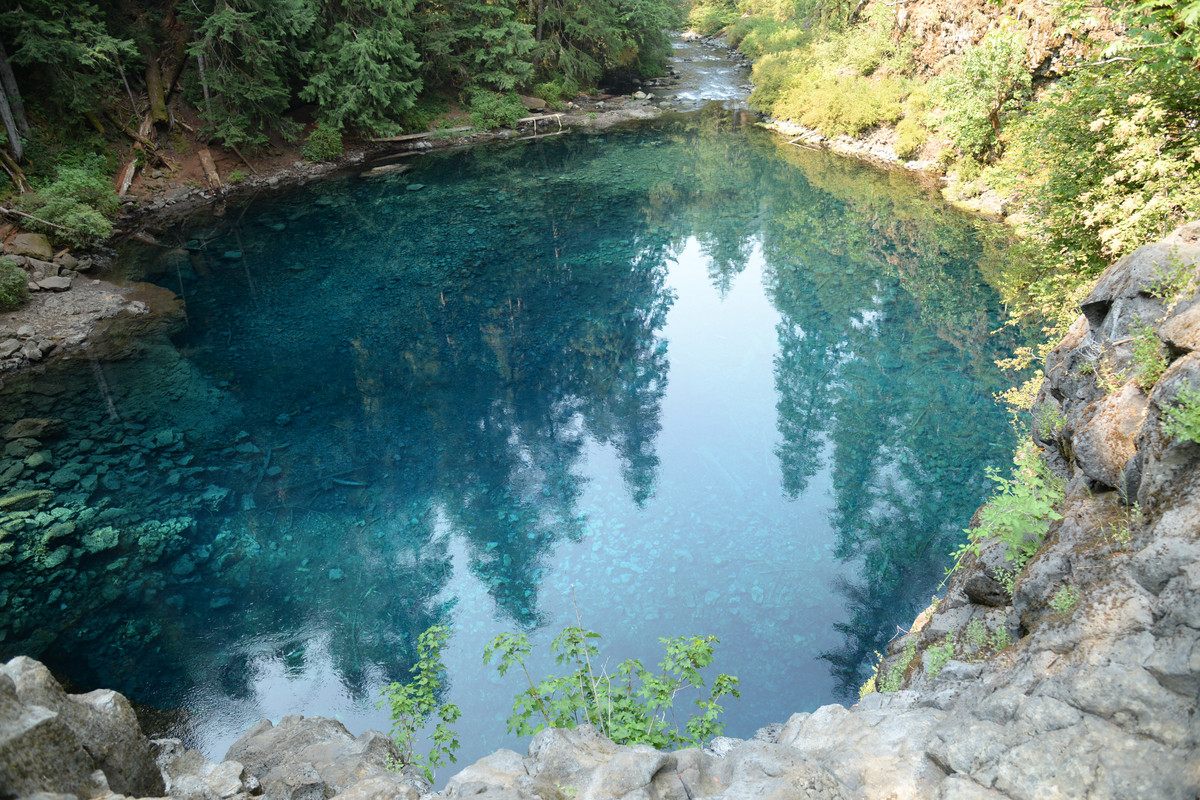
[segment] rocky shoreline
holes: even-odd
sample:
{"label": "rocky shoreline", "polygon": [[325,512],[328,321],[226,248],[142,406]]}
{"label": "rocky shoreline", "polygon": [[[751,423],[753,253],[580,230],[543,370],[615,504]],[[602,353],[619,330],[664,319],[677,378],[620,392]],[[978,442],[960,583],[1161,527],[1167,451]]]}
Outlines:
{"label": "rocky shoreline", "polygon": [[114,358],[106,333],[113,327],[139,327],[149,322],[145,315],[171,303],[153,287],[143,284],[126,284],[110,274],[116,255],[112,247],[129,238],[153,241],[156,233],[179,223],[184,218],[205,209],[220,209],[224,203],[259,193],[286,190],[344,172],[367,171],[396,157],[564,132],[607,129],[626,122],[655,118],[670,110],[669,104],[657,103],[653,90],[673,83],[673,76],[647,81],[635,92],[626,96],[579,97],[553,119],[522,123],[516,128],[431,135],[400,143],[351,141],[341,159],[318,163],[299,161],[224,184],[220,191],[168,180],[150,180],[138,198],[125,201],[109,244],[77,255],[66,249],[56,252],[45,235],[14,232],[0,248],[27,272],[30,300],[15,311],[0,312],[0,377],[62,358],[89,355]]}
{"label": "rocky shoreline", "polygon": [[[1098,281],[1073,329],[1047,359],[1047,378],[1034,408],[1035,439],[1064,483],[1064,498],[1042,544],[1024,568],[1006,580],[1004,544],[992,543],[955,573],[945,596],[893,645],[869,692],[851,709],[832,704],[766,728],[750,740],[716,739],[707,748],[665,752],[642,746],[617,746],[588,727],[545,731],[532,738],[527,756],[501,750],[454,774],[438,794],[418,775],[388,769],[398,754],[389,738],[372,730],[355,738],[337,721],[297,716],[255,724],[217,765],[173,740],[147,741],[125,699],[110,690],[68,696],[39,663],[18,657],[0,669],[0,783],[11,797],[172,797],[188,800],[267,798],[286,800],[479,797],[495,800],[694,800],[698,798],[1012,798],[1195,798],[1200,787],[1200,443],[1163,433],[1164,413],[1200,381],[1200,223],[1193,223],[1115,263]],[[1149,390],[1137,384],[1133,332],[1147,323],[1169,347],[1171,362]],[[1166,270],[1183,277],[1172,297],[1161,291]]]}

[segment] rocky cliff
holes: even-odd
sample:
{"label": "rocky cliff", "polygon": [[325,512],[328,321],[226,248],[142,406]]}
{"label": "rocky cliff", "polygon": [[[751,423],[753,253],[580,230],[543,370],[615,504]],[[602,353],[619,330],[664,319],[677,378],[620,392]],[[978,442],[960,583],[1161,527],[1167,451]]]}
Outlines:
{"label": "rocky cliff", "polygon": [[[1200,390],[1200,223],[1194,223],[1116,263],[1097,281],[1068,337],[1048,356],[1045,385],[1033,410],[1034,436],[1066,487],[1054,521],[1033,557],[1014,576],[1003,544],[989,545],[966,559],[941,600],[892,649],[876,678],[878,689],[850,708],[831,705],[764,729],[752,740],[717,739],[708,748],[674,752],[615,745],[589,728],[545,731],[532,739],[528,755],[499,751],[454,775],[440,797],[496,800],[762,798],[1196,798],[1200,787],[1200,445],[1163,421],[1186,406],[1188,393]],[[331,719],[293,717],[252,727],[218,765],[172,740],[146,741],[125,699],[110,691],[68,696],[40,664],[20,657],[0,669],[0,797],[170,796],[188,800],[264,797],[292,800],[415,798],[432,796],[420,778],[386,769],[398,751],[385,736],[371,731],[356,738]]]}

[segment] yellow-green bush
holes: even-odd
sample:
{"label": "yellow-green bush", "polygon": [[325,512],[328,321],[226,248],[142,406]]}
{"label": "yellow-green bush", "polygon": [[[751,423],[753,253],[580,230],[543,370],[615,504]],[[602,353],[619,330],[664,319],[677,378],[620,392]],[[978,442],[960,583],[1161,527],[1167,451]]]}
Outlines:
{"label": "yellow-green bush", "polygon": [[808,60],[804,52],[799,50],[788,50],[763,56],[754,64],[753,75],[754,88],[749,99],[754,106],[774,116],[782,116],[775,111],[775,106],[786,90],[805,74],[808,64]]}
{"label": "yellow-green bush", "polygon": [[903,116],[903,101],[908,91],[904,81],[892,79],[870,80],[855,76],[840,76],[828,77],[808,73],[803,80],[793,85],[783,93],[773,110],[774,115],[794,120],[807,127],[816,129],[826,136],[848,135],[857,136],[878,125],[895,123]]}
{"label": "yellow-green bush", "polygon": [[896,125],[896,140],[894,149],[898,157],[905,160],[910,160],[917,157],[928,138],[928,131],[918,122],[910,116],[906,116]]}
{"label": "yellow-green bush", "polygon": [[738,18],[736,11],[722,5],[697,5],[692,8],[687,18],[687,24],[689,28],[704,36],[711,36],[718,33],[732,22]]}
{"label": "yellow-green bush", "polygon": [[728,42],[750,58],[757,59],[767,54],[778,53],[802,47],[811,41],[813,35],[794,22],[778,22],[772,19],[748,17],[737,19],[730,27],[728,34]]}
{"label": "yellow-green bush", "polygon": [[774,117],[793,120],[827,135],[860,135],[876,125],[895,123],[905,115],[904,102],[910,89],[910,81],[903,76],[912,70],[914,45],[908,37],[893,38],[890,14],[875,11],[866,21],[842,30],[807,28],[794,18],[781,22],[771,17],[749,17],[738,20],[730,29],[729,36],[748,55],[756,59],[753,78],[756,87],[750,98],[752,104]]}

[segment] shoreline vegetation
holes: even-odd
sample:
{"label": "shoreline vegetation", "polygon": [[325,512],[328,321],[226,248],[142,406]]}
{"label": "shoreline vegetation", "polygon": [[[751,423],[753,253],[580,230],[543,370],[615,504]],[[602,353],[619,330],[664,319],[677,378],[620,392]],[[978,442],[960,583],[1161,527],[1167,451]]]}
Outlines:
{"label": "shoreline vegetation", "polygon": [[[94,245],[108,239],[118,208],[109,178],[129,170],[176,180],[183,165],[155,162],[156,142],[186,139],[197,152],[195,180],[208,179],[207,143],[220,144],[252,170],[262,148],[283,160],[334,161],[344,152],[343,134],[368,138],[468,124],[479,130],[514,124],[521,116],[559,109],[603,82],[627,87],[664,73],[669,47],[661,31],[684,20],[701,36],[721,35],[754,62],[751,106],[800,140],[861,142],[864,154],[892,152],[907,167],[945,173],[947,200],[1006,218],[1020,233],[999,283],[1012,325],[1033,323],[1042,333],[1002,365],[1016,372],[1041,366],[1070,341],[1105,269],[1200,213],[1200,0],[1109,0],[1098,6],[1072,0],[1059,4],[923,0],[894,4],[862,0],[699,0],[685,10],[665,2],[611,2],[585,22],[552,2],[459,4],[457,16],[431,5],[374,0],[371,19],[316,1],[223,3],[204,14],[171,5],[115,22],[88,2],[40,0],[0,15],[0,73],[5,73],[8,193],[1,201],[21,225],[38,226],[61,247]],[[1109,535],[1125,563],[1176,501],[1166,490],[1141,498],[1126,485],[1134,457],[1119,461],[1111,476],[1080,478],[1071,439],[1089,432],[1065,423],[1079,409],[1042,388],[1046,375],[1038,368],[1028,381],[1003,395],[1034,442],[1018,450],[1010,477],[996,474],[997,492],[973,522],[953,579],[965,598],[1021,616],[1019,624],[920,630],[882,658],[862,695],[908,689],[916,678],[931,684],[947,666],[998,655],[1011,665],[1010,640],[1042,625],[1070,619],[1088,585],[1050,574],[1042,544],[1065,549],[1064,497],[1081,508],[1099,486],[1118,519]],[[1194,471],[1196,415],[1190,346],[1163,326],[1197,295],[1196,269],[1167,257],[1139,279],[1139,292],[1161,304],[1162,319],[1136,325],[1107,352],[1072,364],[1072,379],[1087,384],[1089,401],[1151,404],[1155,423],[1130,452],[1177,446]],[[15,87],[43,73],[35,93],[21,87],[27,111],[14,104]],[[997,601],[982,603],[968,585],[980,575]],[[959,610],[942,606],[923,613],[924,621]],[[350,92],[347,87],[377,83],[380,91]],[[261,80],[245,82],[247,64]]]}

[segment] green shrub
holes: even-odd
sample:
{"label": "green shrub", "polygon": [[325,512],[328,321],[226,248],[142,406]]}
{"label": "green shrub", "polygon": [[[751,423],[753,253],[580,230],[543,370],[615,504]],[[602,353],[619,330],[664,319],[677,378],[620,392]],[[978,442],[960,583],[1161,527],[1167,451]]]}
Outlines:
{"label": "green shrub", "polygon": [[577,85],[567,79],[560,76],[552,80],[534,85],[532,89],[533,95],[542,99],[552,106],[556,106],[578,94],[580,89]]}
{"label": "green shrub", "polygon": [[898,157],[904,160],[911,160],[917,157],[923,148],[928,137],[928,132],[921,124],[911,117],[906,116],[896,125],[896,142],[894,148]]}
{"label": "green shrub", "polygon": [[1167,367],[1167,359],[1166,352],[1153,327],[1137,319],[1132,326],[1134,344],[1133,353],[1134,377],[1139,387],[1148,391],[1155,385]]}
{"label": "green shrub", "polygon": [[528,113],[515,92],[503,94],[485,90],[472,90],[468,102],[472,125],[479,129],[490,130],[500,127],[510,127]]}
{"label": "green shrub", "polygon": [[[656,674],[632,658],[620,663],[612,674],[601,666],[597,645],[598,634],[574,625],[563,630],[550,646],[557,663],[574,669],[563,677],[550,676],[535,684],[525,663],[531,647],[525,634],[503,634],[490,641],[484,653],[485,665],[498,658],[497,668],[502,677],[514,666],[521,666],[529,688],[516,697],[508,725],[509,731],[526,736],[548,727],[573,727],[587,721],[618,744],[643,743],[659,748],[681,745],[700,745],[722,732],[720,697],[728,695],[739,697],[737,677],[718,673],[708,694],[701,671],[713,663],[716,637],[688,636],[660,640],[667,650]],[[675,696],[686,687],[696,691],[695,709],[681,731],[674,707]]]}
{"label": "green shrub", "polygon": [[[392,723],[392,737],[401,753],[400,761],[395,767],[415,766],[421,769],[432,784],[436,767],[456,761],[455,752],[460,744],[449,726],[458,720],[460,713],[458,706],[452,703],[438,703],[437,696],[442,690],[446,670],[441,660],[441,653],[448,641],[450,628],[438,624],[423,632],[418,638],[418,662],[412,667],[413,680],[405,684],[394,682],[384,688],[379,707],[389,706]],[[431,737],[433,746],[428,755],[423,756],[415,751],[417,737],[426,724],[436,718],[437,722]]]}
{"label": "green shrub", "polygon": [[447,96],[434,92],[427,92],[422,94],[414,105],[400,114],[399,123],[404,131],[411,132],[421,132],[428,131],[438,118],[447,113],[450,109],[451,105]]}
{"label": "green shrub", "polygon": [[310,162],[323,162],[336,160],[342,156],[344,152],[342,134],[339,128],[325,122],[319,122],[310,133],[301,151],[303,157]]}
{"label": "green shrub", "polygon": [[773,108],[775,115],[794,120],[807,127],[813,128],[830,137],[840,135],[858,136],[877,125],[894,123],[901,118],[903,111],[902,102],[906,93],[906,86],[901,81],[893,79],[869,80],[854,76],[839,76],[809,75],[786,91]]}
{"label": "green shrub", "polygon": [[710,36],[715,35],[739,17],[736,10],[722,4],[714,5],[697,5],[692,8],[687,17],[687,26],[702,36]]}
{"label": "green shrub", "polygon": [[877,688],[880,693],[888,693],[898,691],[905,672],[916,656],[916,640],[914,636],[904,647],[901,657],[889,669],[883,680],[878,682]]}
{"label": "green shrub", "polygon": [[30,227],[40,230],[51,236],[79,246],[93,245],[112,236],[113,226],[111,220],[119,211],[119,202],[101,158],[96,156],[58,167],[52,182],[20,197],[16,204],[26,212],[66,230],[31,222]]}
{"label": "green shrub", "polygon": [[1185,388],[1179,391],[1175,398],[1176,402],[1165,408],[1162,429],[1163,433],[1168,437],[1200,443],[1200,390]]}
{"label": "green shrub", "polygon": [[1049,605],[1051,609],[1058,613],[1066,613],[1073,609],[1077,604],[1081,597],[1081,591],[1078,586],[1071,584],[1067,584],[1059,587],[1049,600]]}
{"label": "green shrub", "polygon": [[944,111],[940,126],[962,153],[978,158],[986,157],[996,147],[1003,115],[1016,109],[1031,93],[1032,80],[1024,61],[1026,54],[1025,34],[1015,28],[1000,28],[989,32],[979,44],[966,49],[958,66],[933,82],[932,89],[934,98]]}
{"label": "green shrub", "polygon": [[955,554],[957,565],[968,551],[979,554],[986,543],[998,540],[1005,544],[1007,561],[1011,567],[1005,589],[1012,593],[1012,582],[1040,545],[1051,522],[1062,518],[1054,509],[1064,496],[1064,482],[1052,473],[1032,442],[1025,442],[1014,455],[1014,469],[1011,478],[1002,478],[995,469],[988,470],[988,477],[999,486],[980,513],[980,525],[967,531],[970,540]]}
{"label": "green shrub", "polygon": [[28,277],[24,270],[10,257],[1,257],[0,262],[0,312],[15,310],[28,299]]}
{"label": "green shrub", "polygon": [[946,664],[955,656],[955,642],[953,636],[948,635],[938,644],[929,646],[926,650],[929,656],[927,671],[929,678],[935,678]]}
{"label": "green shrub", "polygon": [[727,37],[730,44],[736,47],[749,58],[757,59],[765,55],[799,49],[807,46],[813,39],[813,34],[794,21],[783,23],[768,19],[756,18],[740,18],[730,27]]}
{"label": "green shrub", "polygon": [[986,626],[983,621],[977,618],[972,620],[968,625],[965,632],[965,642],[966,646],[972,655],[977,655],[987,647],[989,639]]}

